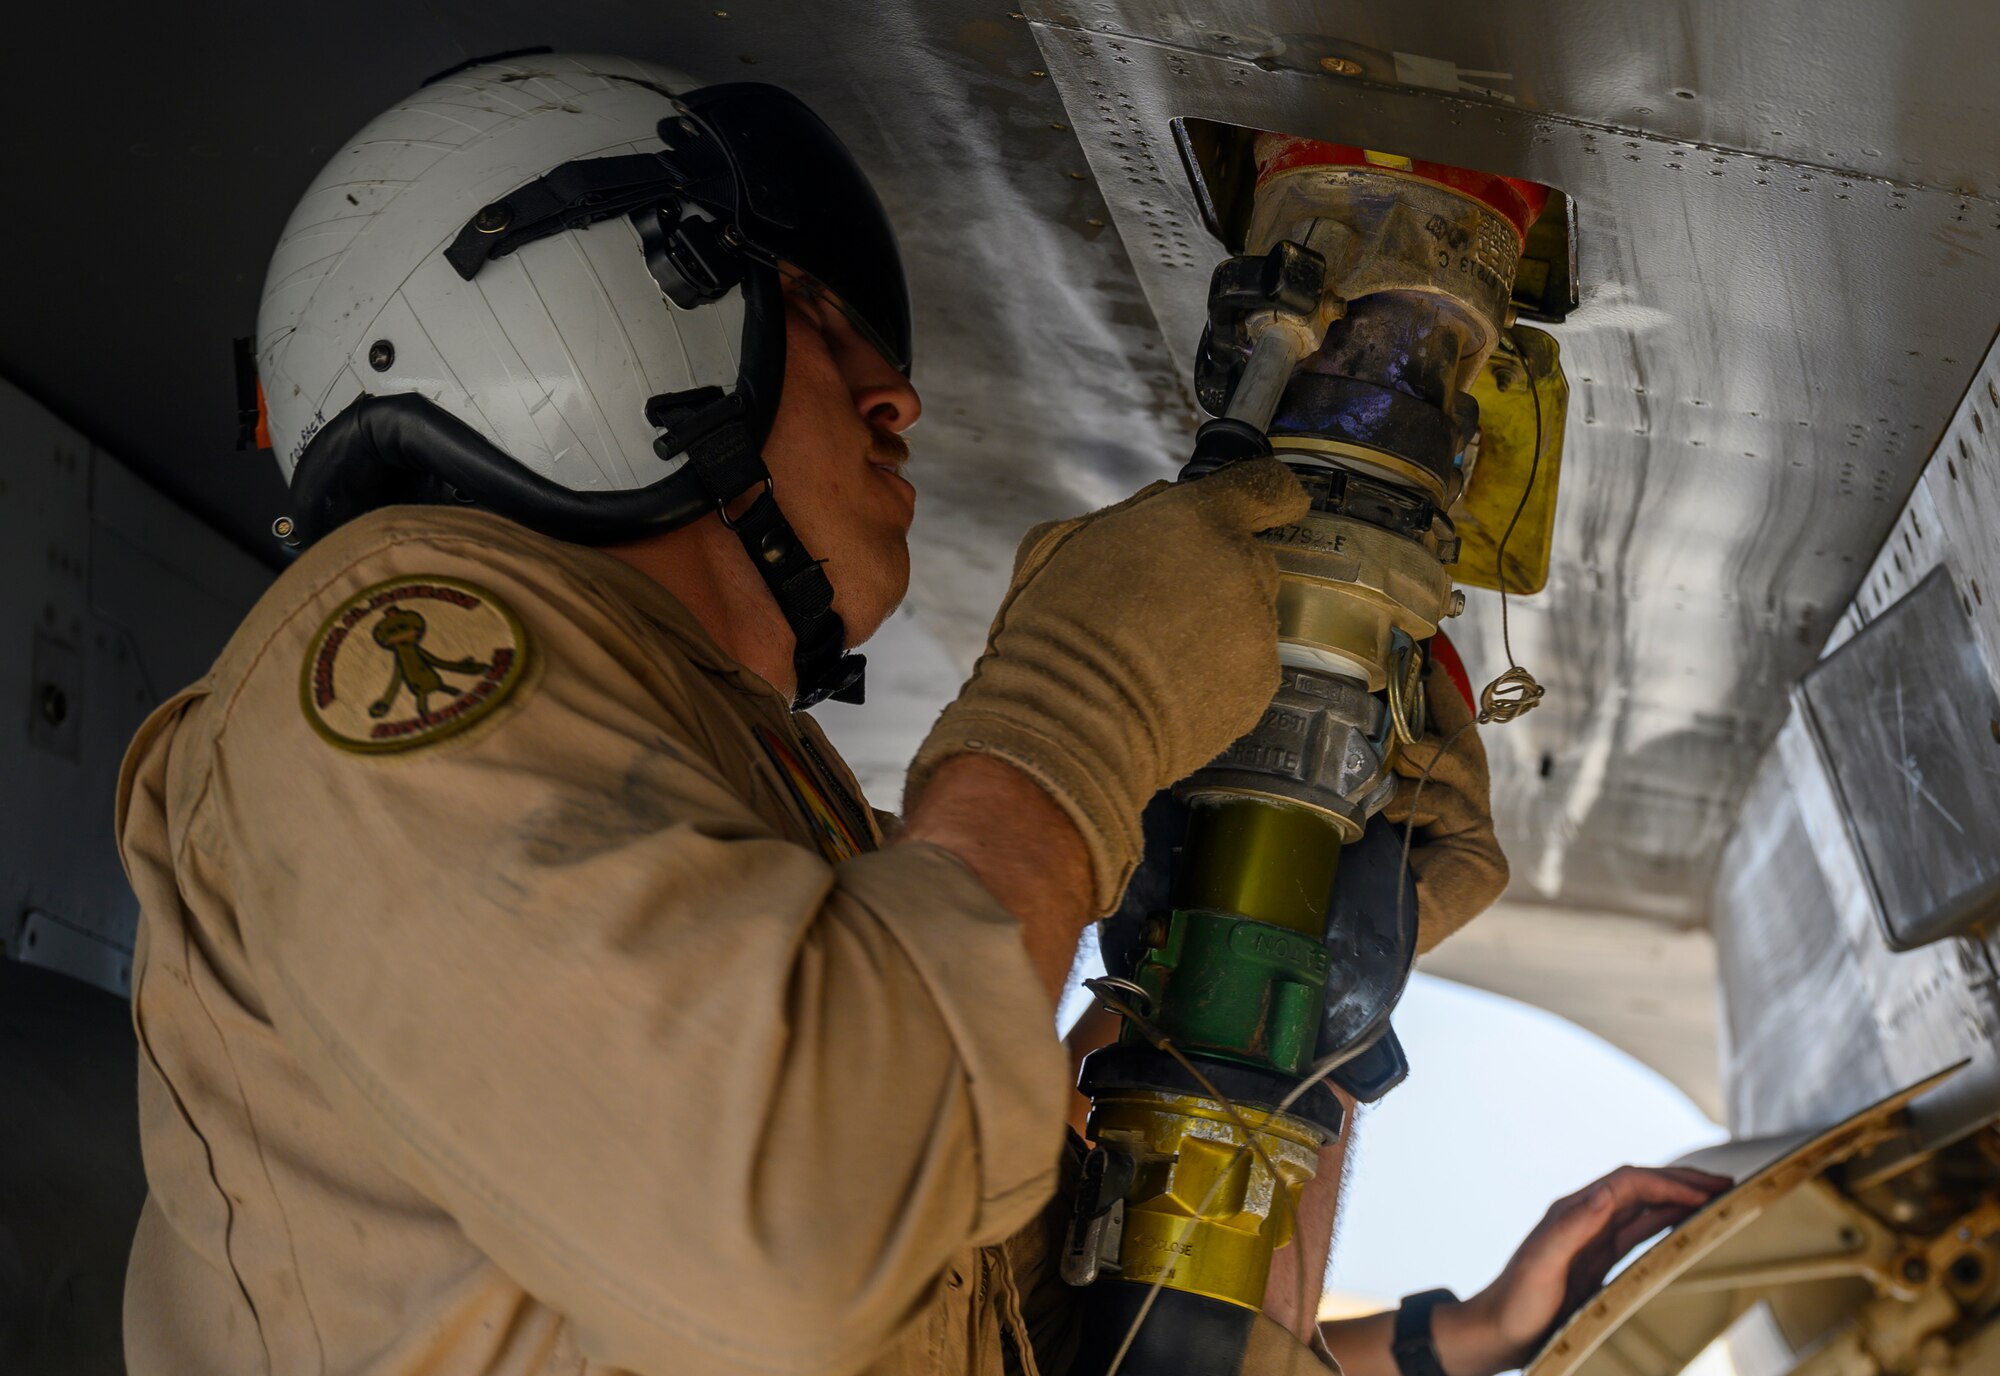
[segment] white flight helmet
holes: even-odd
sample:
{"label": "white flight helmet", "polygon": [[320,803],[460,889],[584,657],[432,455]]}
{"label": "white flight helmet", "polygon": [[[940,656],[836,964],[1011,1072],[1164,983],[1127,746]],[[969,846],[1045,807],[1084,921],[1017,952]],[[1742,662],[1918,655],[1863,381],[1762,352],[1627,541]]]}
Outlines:
{"label": "white flight helmet", "polygon": [[779,512],[759,453],[777,406],[785,358],[780,262],[815,279],[898,370],[910,371],[910,308],[894,237],[874,192],[836,135],[797,99],[775,87],[745,83],[705,87],[658,65],[626,58],[544,54],[486,60],[436,78],[343,144],[291,216],[267,274],[254,343],[273,447],[293,491],[295,532],[307,542],[368,509],[399,502],[470,502],[563,540],[608,544],[679,526],[763,485],[760,497],[734,525],[798,637],[799,703],[859,694],[861,657],[848,654],[825,577]]}

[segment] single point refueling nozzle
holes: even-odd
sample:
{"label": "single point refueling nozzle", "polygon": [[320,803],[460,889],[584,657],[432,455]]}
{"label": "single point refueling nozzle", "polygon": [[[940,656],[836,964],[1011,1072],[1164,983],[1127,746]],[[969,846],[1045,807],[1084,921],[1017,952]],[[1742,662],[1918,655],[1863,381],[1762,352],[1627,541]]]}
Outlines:
{"label": "single point refueling nozzle", "polygon": [[1459,548],[1449,509],[1466,484],[1465,455],[1480,419],[1469,389],[1506,333],[1518,256],[1547,188],[1303,139],[1256,135],[1257,185],[1243,252],[1215,269],[1196,373],[1198,398],[1210,413],[1183,481],[1240,458],[1273,452],[1295,470],[1313,499],[1305,519],[1267,534],[1280,566],[1281,688],[1256,727],[1148,811],[1149,866],[1174,856],[1165,895],[1138,882],[1118,918],[1134,936],[1107,955],[1123,1037],[1084,1062],[1092,1150],[1064,1258],[1065,1278],[1090,1287],[1078,1374],[1234,1373],[1278,1248],[1292,1240],[1299,1196],[1344,1117],[1326,1076],[1370,1100],[1401,1079],[1402,1060],[1387,1021],[1415,955],[1416,908],[1396,842],[1369,824],[1393,791],[1393,753],[1423,734],[1425,643],[1458,607],[1450,569]]}

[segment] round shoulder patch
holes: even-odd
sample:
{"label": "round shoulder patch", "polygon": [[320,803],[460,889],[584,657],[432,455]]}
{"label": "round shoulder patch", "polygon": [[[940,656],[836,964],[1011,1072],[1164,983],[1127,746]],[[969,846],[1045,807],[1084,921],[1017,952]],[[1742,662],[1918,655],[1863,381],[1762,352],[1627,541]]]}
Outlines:
{"label": "round shoulder patch", "polygon": [[520,685],[527,671],[529,646],[525,629],[511,608],[486,589],[463,581],[415,576],[378,583],[349,599],[328,617],[311,642],[301,672],[301,703],[307,719],[322,737],[344,750],[366,753],[400,752],[456,735],[491,713]]}

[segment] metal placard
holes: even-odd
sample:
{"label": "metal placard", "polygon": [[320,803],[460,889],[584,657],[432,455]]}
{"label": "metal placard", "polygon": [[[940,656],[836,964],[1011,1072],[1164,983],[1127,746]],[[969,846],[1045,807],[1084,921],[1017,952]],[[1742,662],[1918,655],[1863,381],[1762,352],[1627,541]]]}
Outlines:
{"label": "metal placard", "polygon": [[113,820],[120,761],[140,724],[159,701],[202,675],[271,575],[14,387],[0,380],[0,642],[10,653],[0,677],[0,957],[55,970],[124,998],[128,993],[138,905],[121,867]]}
{"label": "metal placard", "polygon": [[1799,687],[1801,710],[1826,765],[1888,945],[1901,952],[1972,930],[2000,914],[2000,702],[1950,578],[1940,569],[1808,673]]}

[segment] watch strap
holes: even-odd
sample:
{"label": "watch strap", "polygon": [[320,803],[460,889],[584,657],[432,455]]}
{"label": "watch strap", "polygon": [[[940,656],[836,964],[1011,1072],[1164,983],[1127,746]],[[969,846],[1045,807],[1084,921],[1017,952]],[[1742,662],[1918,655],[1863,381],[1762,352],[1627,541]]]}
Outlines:
{"label": "watch strap", "polygon": [[1405,1296],[1395,1315],[1391,1351],[1400,1376],[1447,1376],[1433,1342],[1432,1311],[1439,1303],[1457,1303],[1457,1296],[1449,1289],[1437,1289]]}

